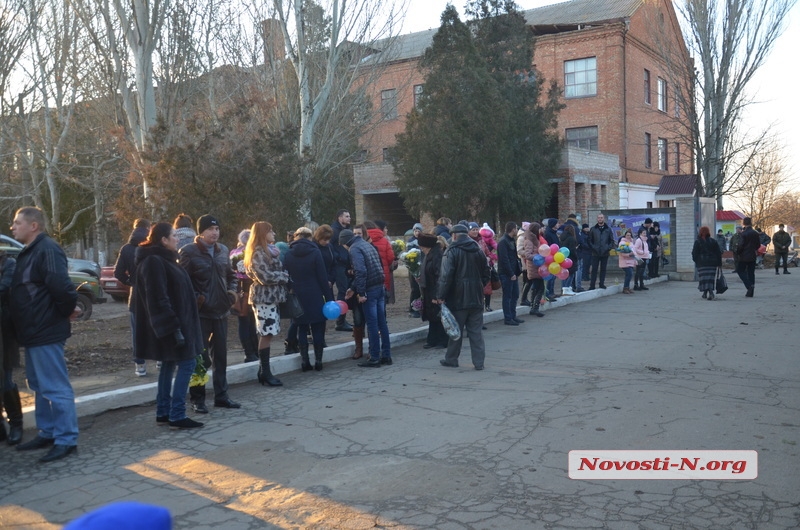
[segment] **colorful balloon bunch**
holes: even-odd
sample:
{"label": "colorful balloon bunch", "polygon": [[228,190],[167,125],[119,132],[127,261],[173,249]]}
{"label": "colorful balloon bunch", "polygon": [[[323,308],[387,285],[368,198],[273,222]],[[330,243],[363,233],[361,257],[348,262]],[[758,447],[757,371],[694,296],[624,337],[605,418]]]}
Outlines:
{"label": "colorful balloon bunch", "polygon": [[564,281],[569,275],[569,270],[572,266],[573,262],[569,257],[569,249],[565,247],[559,247],[555,244],[550,245],[542,244],[538,250],[538,254],[533,256],[533,262],[538,268],[538,272],[541,278],[545,280],[550,280],[553,276]]}

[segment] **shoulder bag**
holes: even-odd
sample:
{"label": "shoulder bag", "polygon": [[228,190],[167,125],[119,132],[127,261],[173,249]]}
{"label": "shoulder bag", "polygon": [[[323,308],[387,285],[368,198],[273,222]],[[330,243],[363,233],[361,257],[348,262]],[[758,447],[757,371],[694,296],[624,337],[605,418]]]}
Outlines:
{"label": "shoulder bag", "polygon": [[721,267],[718,267],[717,269],[716,286],[715,284],[717,294],[721,294],[728,290],[727,282],[722,271]]}
{"label": "shoulder bag", "polygon": [[304,311],[297,297],[293,291],[289,290],[287,293],[285,301],[279,304],[279,312],[280,318],[295,319],[302,317],[304,315]]}

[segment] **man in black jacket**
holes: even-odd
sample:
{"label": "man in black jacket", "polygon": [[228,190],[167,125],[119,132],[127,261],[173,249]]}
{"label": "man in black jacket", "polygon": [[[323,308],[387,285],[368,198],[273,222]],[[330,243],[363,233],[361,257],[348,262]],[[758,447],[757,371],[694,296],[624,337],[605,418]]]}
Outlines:
{"label": "man in black jacket", "polygon": [[475,241],[469,238],[467,227],[455,224],[451,230],[452,240],[442,258],[441,272],[436,289],[435,303],[440,304],[445,303],[452,313],[462,331],[461,335],[456,341],[450,337],[445,358],[439,363],[448,367],[458,367],[458,360],[461,350],[464,332],[469,336],[472,359],[475,370],[484,370],[485,346],[482,334],[484,301],[483,288],[490,280],[490,273],[484,253]]}
{"label": "man in black jacket", "polygon": [[[130,287],[129,298],[129,309],[132,337],[136,336],[134,315],[133,310],[133,283],[135,276],[136,263],[135,260],[136,250],[140,243],[146,240],[148,235],[151,224],[149,220],[143,219],[136,219],[133,224],[133,230],[129,238],[128,243],[121,247],[115,267],[114,273],[114,277],[123,284]],[[136,355],[135,339],[133,347],[133,354],[135,366],[135,374],[141,378],[146,375],[146,365],[145,360]]]}
{"label": "man in black jacket", "polygon": [[515,222],[508,222],[505,227],[505,233],[498,243],[498,264],[498,275],[502,284],[502,305],[505,325],[517,326],[525,321],[516,317],[516,306],[519,293],[519,287],[518,278],[521,274],[521,266],[517,255],[516,242],[518,228]]}
{"label": "man in black jacket", "polygon": [[[187,272],[192,281],[198,305],[201,327],[207,353],[213,369],[214,405],[221,408],[240,408],[240,404],[229,399],[226,373],[227,367],[227,338],[229,310],[236,298],[236,276],[229,263],[229,253],[227,247],[219,243],[220,227],[217,219],[210,215],[204,215],[197,219],[197,236],[194,243],[182,247],[179,252],[181,265]],[[200,413],[209,413],[205,403],[205,387],[190,387],[190,396],[194,411]]]}
{"label": "man in black jacket", "polygon": [[754,273],[756,264],[757,252],[761,244],[758,232],[752,228],[752,219],[746,216],[742,221],[743,228],[738,245],[735,251],[738,261],[736,271],[747,290],[745,297],[754,297],[754,292],[755,277]]}
{"label": "man in black jacket", "polygon": [[605,222],[605,215],[601,213],[597,215],[597,224],[592,227],[589,233],[588,239],[592,252],[592,264],[589,290],[594,290],[598,276],[598,267],[599,269],[599,288],[606,289],[605,282],[606,271],[610,250],[616,247],[612,231]]}
{"label": "man in black jacket", "polygon": [[35,414],[38,433],[33,440],[17,446],[21,451],[52,447],[39,461],[46,462],[62,459],[77,450],[78,424],[73,389],[69,380],[64,354],[64,343],[71,334],[70,318],[76,315],[77,292],[69,276],[66,255],[59,245],[44,232],[45,220],[41,210],[34,207],[25,207],[18,210],[13,222],[12,231],[15,238],[25,245],[18,257],[11,288],[10,303],[14,325],[19,343],[25,348],[25,366],[28,385],[35,393]]}

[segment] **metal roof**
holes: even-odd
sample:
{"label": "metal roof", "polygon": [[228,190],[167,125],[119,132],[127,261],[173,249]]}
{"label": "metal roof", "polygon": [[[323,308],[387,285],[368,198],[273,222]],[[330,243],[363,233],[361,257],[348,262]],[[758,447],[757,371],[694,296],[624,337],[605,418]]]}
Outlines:
{"label": "metal roof", "polygon": [[662,178],[658,189],[655,194],[657,196],[694,196],[696,189],[696,175],[665,175]]}
{"label": "metal roof", "polygon": [[744,218],[745,216],[744,214],[738,211],[718,210],[716,213],[716,221],[738,221]]}
{"label": "metal roof", "polygon": [[[571,0],[566,2],[558,3],[523,11],[523,15],[530,25],[534,27],[549,27],[587,25],[621,19],[632,16],[637,9],[642,5],[644,0]],[[420,57],[432,43],[433,37],[440,28],[436,27],[428,30],[398,36],[392,39],[385,39],[376,43],[375,48],[382,49],[386,56],[384,60],[396,61]]]}

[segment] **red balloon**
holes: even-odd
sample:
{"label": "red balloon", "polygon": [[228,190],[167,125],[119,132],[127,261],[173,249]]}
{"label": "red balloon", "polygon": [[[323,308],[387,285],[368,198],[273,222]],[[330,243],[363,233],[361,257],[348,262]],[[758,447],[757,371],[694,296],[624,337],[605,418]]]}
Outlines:
{"label": "red balloon", "polygon": [[559,252],[560,248],[557,244],[551,244],[550,246],[551,254],[555,254],[555,253]]}
{"label": "red balloon", "polygon": [[340,311],[340,315],[345,315],[348,311],[348,306],[346,302],[342,300],[335,301],[339,307]]}
{"label": "red balloon", "polygon": [[568,269],[572,267],[573,263],[573,261],[569,258],[565,258],[565,260],[561,263],[562,268]]}
{"label": "red balloon", "polygon": [[554,256],[551,254],[550,254],[545,257],[545,264],[548,265],[554,262]]}

